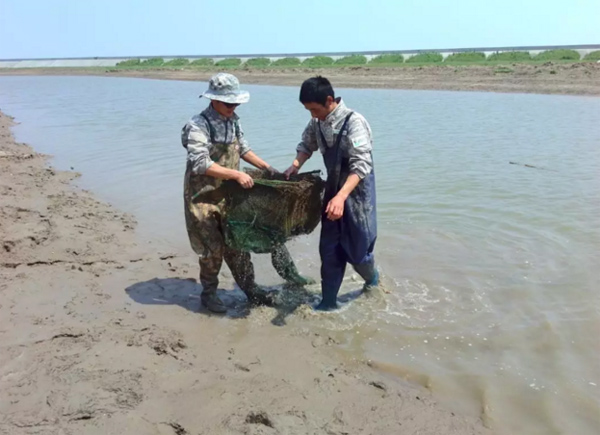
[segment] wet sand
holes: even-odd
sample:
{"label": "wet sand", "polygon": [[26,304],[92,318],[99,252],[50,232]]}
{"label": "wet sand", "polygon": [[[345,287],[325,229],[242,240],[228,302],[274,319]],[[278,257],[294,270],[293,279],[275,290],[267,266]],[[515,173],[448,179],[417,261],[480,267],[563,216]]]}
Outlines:
{"label": "wet sand", "polygon": [[[294,68],[284,69],[241,69],[233,71],[239,78],[242,83],[299,86],[307,77],[321,75],[328,77],[336,87],[467,91],[583,95],[600,96],[600,63],[548,63],[541,64],[523,64],[454,66],[449,65],[414,67],[370,67],[364,66],[317,69]],[[135,70],[76,68],[31,68],[29,69],[0,69],[0,75],[89,75],[113,77],[128,77],[176,80],[205,81],[218,70],[198,70],[186,69],[176,70],[156,69]]]}
{"label": "wet sand", "polygon": [[[434,401],[427,391],[388,374],[368,362],[345,357],[336,336],[311,330],[311,311],[300,305],[294,315],[305,317],[305,328],[283,327],[286,311],[266,307],[249,309],[239,291],[226,292],[234,308],[226,317],[214,316],[200,308],[196,266],[193,255],[180,258],[151,244],[140,245],[135,235],[135,220],[72,185],[77,173],[58,171],[48,166],[48,157],[37,153],[27,145],[15,143],[9,128],[14,121],[0,112],[0,434],[128,435],[271,434],[489,434],[478,418],[457,416]],[[232,283],[224,279],[224,288],[233,289]]]}

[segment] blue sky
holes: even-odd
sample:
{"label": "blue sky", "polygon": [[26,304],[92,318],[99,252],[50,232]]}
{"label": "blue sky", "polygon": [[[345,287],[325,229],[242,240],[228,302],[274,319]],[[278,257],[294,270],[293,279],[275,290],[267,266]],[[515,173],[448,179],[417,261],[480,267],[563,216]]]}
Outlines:
{"label": "blue sky", "polygon": [[344,52],[378,50],[453,48],[469,47],[533,45],[600,44],[600,0],[372,0],[231,0],[227,1],[183,0],[0,0],[0,58],[31,58],[60,57],[282,53],[339,51]]}

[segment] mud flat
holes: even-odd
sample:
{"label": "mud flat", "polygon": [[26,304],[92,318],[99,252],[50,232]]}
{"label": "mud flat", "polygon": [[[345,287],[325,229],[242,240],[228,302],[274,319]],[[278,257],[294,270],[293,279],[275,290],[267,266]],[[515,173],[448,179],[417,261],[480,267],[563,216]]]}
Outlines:
{"label": "mud flat", "polygon": [[[569,63],[548,63],[521,63],[501,65],[440,65],[420,66],[374,67],[363,66],[314,69],[308,68],[243,68],[231,70],[241,79],[242,83],[299,86],[306,78],[319,74],[328,77],[336,87],[468,91],[581,95],[600,96],[600,64],[591,62]],[[79,68],[44,68],[10,69],[0,69],[0,75],[88,75],[114,77],[130,77],[156,79],[205,81],[218,70],[214,69],[131,69]]]}

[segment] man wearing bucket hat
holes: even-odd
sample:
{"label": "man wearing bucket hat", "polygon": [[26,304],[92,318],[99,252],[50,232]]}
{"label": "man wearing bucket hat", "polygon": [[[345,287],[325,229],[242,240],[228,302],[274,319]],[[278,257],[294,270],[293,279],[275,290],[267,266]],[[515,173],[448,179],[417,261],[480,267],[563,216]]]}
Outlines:
{"label": "man wearing bucket hat", "polygon": [[[222,203],[218,198],[212,199],[206,194],[218,188],[222,180],[234,180],[247,189],[252,188],[253,180],[249,175],[239,170],[240,158],[258,168],[271,172],[277,172],[250,149],[235,111],[238,105],[249,102],[249,93],[240,89],[239,81],[234,75],[219,72],[209,80],[209,89],[200,96],[210,100],[209,106],[201,113],[193,117],[182,129],[181,140],[188,153],[184,187],[185,215],[188,234],[192,248],[199,255],[200,281],[203,287],[201,301],[210,311],[222,313],[228,309],[217,294],[218,276],[223,260],[227,263],[237,284],[252,303],[271,304],[270,293],[256,285],[253,266],[249,253],[235,250],[225,245],[221,227]],[[299,274],[287,249],[282,244],[272,251],[272,262],[278,274],[289,282],[302,285],[310,281]]]}

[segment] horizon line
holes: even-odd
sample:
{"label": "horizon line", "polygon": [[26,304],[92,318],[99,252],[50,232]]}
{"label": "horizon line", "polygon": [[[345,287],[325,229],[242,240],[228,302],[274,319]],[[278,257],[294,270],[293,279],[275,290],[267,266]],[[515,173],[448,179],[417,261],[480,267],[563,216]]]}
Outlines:
{"label": "horizon line", "polygon": [[0,61],[42,61],[65,60],[89,60],[112,59],[126,59],[169,58],[242,58],[265,57],[303,57],[326,56],[370,55],[393,54],[414,54],[432,52],[457,52],[486,51],[529,51],[563,49],[600,49],[600,44],[585,44],[575,45],[571,44],[569,45],[529,46],[495,47],[456,48],[448,49],[420,49],[398,50],[360,51],[338,52],[289,53],[255,54],[231,54],[209,55],[147,55],[125,56],[96,56],[74,57],[32,58],[20,58],[0,59]]}

